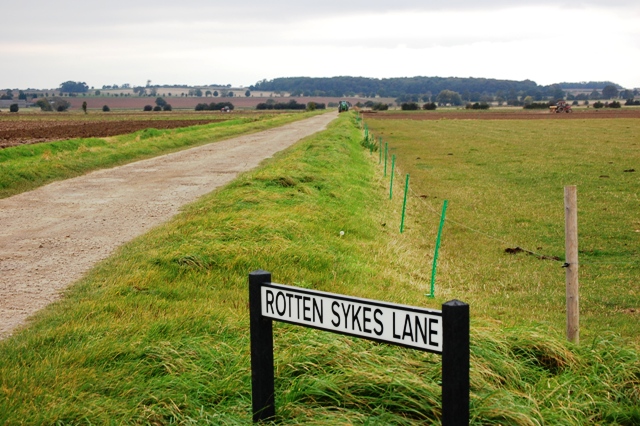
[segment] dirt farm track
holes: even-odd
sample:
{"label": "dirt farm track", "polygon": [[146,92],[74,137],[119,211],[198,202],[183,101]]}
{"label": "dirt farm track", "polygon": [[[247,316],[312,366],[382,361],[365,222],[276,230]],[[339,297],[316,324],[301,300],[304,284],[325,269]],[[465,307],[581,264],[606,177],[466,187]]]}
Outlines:
{"label": "dirt farm track", "polygon": [[307,136],[323,129],[337,116],[337,112],[330,112],[261,132],[233,138],[109,169],[100,170],[75,178],[53,183],[37,189],[0,200],[0,314],[0,339],[8,336],[32,314],[58,298],[60,291],[79,278],[98,261],[105,258],[117,247],[169,219],[180,211],[181,206],[233,180],[237,174],[255,167],[263,160]]}

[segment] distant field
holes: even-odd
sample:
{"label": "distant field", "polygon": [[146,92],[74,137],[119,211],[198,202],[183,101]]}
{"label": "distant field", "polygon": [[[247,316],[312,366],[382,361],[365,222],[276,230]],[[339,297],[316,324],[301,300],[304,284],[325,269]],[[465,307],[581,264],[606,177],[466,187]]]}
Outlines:
{"label": "distant field", "polygon": [[392,120],[416,120],[420,121],[427,120],[455,119],[476,120],[525,120],[548,119],[553,120],[619,118],[627,118],[636,119],[640,118],[640,108],[609,109],[575,108],[573,113],[552,113],[547,110],[525,110],[519,107],[502,107],[483,111],[448,108],[442,108],[436,111],[405,111],[397,110],[380,113],[372,111],[363,111],[363,116],[367,119]]}
{"label": "distant field", "polygon": [[[257,104],[264,102],[270,99],[276,102],[288,102],[291,100],[296,100],[296,102],[305,104],[309,102],[324,103],[337,102],[340,100],[347,100],[353,104],[360,102],[365,102],[369,99],[354,97],[341,98],[325,97],[245,97],[232,97],[163,97],[175,109],[194,109],[196,105],[200,103],[223,102],[230,102],[237,108],[255,108]],[[107,105],[112,109],[141,109],[146,105],[150,105],[155,106],[155,97],[80,97],[64,98],[71,103],[71,110],[81,109],[82,103],[86,101],[89,109],[101,109],[103,105]],[[382,101],[393,102],[393,99],[383,99]]]}

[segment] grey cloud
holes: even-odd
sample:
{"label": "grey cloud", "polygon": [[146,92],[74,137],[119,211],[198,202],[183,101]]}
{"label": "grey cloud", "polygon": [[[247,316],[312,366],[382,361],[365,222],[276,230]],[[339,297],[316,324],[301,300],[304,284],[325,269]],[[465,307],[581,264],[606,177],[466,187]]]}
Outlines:
{"label": "grey cloud", "polygon": [[[448,10],[452,11],[491,10],[509,7],[540,6],[549,5],[566,8],[598,7],[611,9],[626,8],[640,11],[640,3],[636,0],[609,0],[605,2],[598,0],[555,1],[551,0],[523,0],[515,2],[511,0],[420,0],[392,2],[385,0],[354,0],[348,1],[328,0],[314,3],[286,0],[245,0],[237,2],[226,2],[206,0],[187,0],[180,2],[173,0],[132,0],[91,1],[67,0],[63,4],[49,0],[33,0],[29,1],[17,1],[4,5],[5,15],[14,17],[8,22],[33,22],[37,25],[52,25],[84,23],[91,24],[128,23],[171,20],[179,20],[187,22],[211,19],[239,22],[261,21],[276,24],[301,20],[372,13],[376,14],[409,11],[418,11],[423,12]],[[18,18],[23,16],[27,21]]]}

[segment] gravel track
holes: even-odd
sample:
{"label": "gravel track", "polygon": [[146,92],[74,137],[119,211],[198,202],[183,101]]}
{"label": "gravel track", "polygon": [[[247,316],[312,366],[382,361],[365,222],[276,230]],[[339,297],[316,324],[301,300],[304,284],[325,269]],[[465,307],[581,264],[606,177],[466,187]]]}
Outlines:
{"label": "gravel track", "polygon": [[59,298],[61,291],[80,278],[99,261],[108,257],[116,248],[175,216],[182,206],[233,180],[238,174],[256,167],[261,161],[286,148],[305,137],[322,130],[336,117],[338,113],[328,113],[262,132],[235,138],[115,168],[97,171],[80,177],[50,184],[30,192],[0,200],[0,338],[6,338],[27,322],[28,317]]}

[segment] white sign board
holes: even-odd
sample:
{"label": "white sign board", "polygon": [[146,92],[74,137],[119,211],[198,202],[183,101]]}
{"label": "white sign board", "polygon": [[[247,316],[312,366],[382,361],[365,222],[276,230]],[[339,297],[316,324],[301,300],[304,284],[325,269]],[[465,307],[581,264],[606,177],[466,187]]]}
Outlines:
{"label": "white sign board", "polygon": [[261,287],[262,316],[276,320],[320,329],[337,333],[351,335],[437,353],[442,353],[443,332],[441,311],[364,299],[271,283]]}

